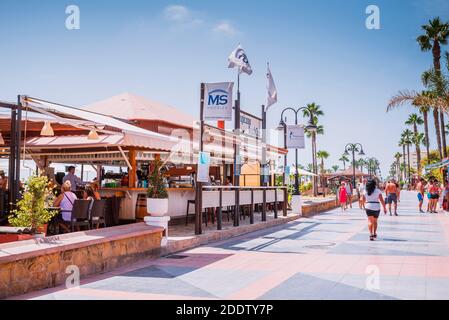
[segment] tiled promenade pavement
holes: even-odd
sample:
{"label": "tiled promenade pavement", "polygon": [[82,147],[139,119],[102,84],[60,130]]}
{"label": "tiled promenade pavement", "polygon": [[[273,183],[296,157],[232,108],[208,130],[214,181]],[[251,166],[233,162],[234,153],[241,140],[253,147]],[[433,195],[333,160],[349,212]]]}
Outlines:
{"label": "tiled promenade pavement", "polygon": [[379,241],[369,242],[365,216],[356,203],[353,209],[345,213],[335,210],[311,219],[303,219],[272,229],[243,236],[209,246],[193,249],[175,256],[143,262],[126,269],[88,279],[77,289],[58,288],[34,293],[20,298],[51,299],[274,299],[449,299],[449,218],[448,214],[421,215],[416,212],[416,194],[404,191],[398,217],[380,216]]}

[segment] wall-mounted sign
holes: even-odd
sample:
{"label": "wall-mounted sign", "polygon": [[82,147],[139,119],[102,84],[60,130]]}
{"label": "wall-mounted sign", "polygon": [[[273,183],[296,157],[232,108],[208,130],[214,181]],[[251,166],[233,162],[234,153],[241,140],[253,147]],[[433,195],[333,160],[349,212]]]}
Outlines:
{"label": "wall-mounted sign", "polygon": [[211,163],[210,153],[204,152],[199,152],[198,161],[197,183],[198,182],[208,183],[210,178],[209,175],[210,161]]}
{"label": "wall-mounted sign", "polygon": [[237,155],[236,158],[234,165],[234,175],[236,176],[240,176],[241,174],[242,163],[241,160],[242,160],[241,155]]}
{"label": "wall-mounted sign", "polygon": [[233,88],[234,82],[224,82],[222,83],[207,83],[205,84],[203,117],[204,121],[220,121],[218,120],[231,121],[232,119],[232,108]]}
{"label": "wall-mounted sign", "polygon": [[291,168],[290,166],[286,166],[285,171],[285,183],[286,185],[290,185],[290,178],[291,172]]}
{"label": "wall-mounted sign", "polygon": [[245,112],[241,111],[240,122],[240,133],[248,135],[254,137],[259,138],[261,137],[262,125],[262,119],[261,119],[250,114]]}
{"label": "wall-mounted sign", "polygon": [[288,125],[287,128],[287,148],[292,149],[304,149],[305,147],[304,127],[303,127],[299,125]]}

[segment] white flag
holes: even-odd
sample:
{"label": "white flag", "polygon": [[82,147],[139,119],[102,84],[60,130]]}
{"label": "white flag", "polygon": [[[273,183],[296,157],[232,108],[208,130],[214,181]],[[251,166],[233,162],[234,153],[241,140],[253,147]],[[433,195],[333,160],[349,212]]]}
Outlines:
{"label": "white flag", "polygon": [[266,110],[268,110],[269,107],[277,102],[277,91],[276,86],[273,79],[269,66],[268,65],[267,76],[268,80],[267,93],[267,106]]}
{"label": "white flag", "polygon": [[253,74],[252,73],[252,69],[248,60],[247,56],[245,52],[241,47],[240,44],[231,54],[228,59],[229,63],[228,69],[229,68],[233,68],[238,67],[241,74],[243,72],[249,75]]}

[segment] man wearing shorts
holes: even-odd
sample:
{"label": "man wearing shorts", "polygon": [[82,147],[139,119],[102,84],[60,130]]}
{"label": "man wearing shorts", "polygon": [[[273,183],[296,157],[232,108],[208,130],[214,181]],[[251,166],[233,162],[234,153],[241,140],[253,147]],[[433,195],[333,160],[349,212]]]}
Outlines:
{"label": "man wearing shorts", "polygon": [[398,201],[399,195],[398,197],[399,192],[398,188],[394,180],[390,180],[387,184],[385,188],[385,192],[390,215],[391,217],[392,215],[392,204],[394,204],[394,212],[395,216],[398,216],[397,211]]}
{"label": "man wearing shorts", "polygon": [[422,178],[420,178],[418,183],[416,189],[418,193],[417,195],[419,203],[419,211],[420,213],[424,213],[424,211],[422,209],[425,193],[425,189],[426,181]]}

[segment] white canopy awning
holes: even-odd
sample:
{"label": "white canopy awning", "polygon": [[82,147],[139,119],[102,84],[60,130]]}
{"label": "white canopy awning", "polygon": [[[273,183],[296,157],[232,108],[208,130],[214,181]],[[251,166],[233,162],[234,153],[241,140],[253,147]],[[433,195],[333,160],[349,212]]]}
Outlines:
{"label": "white canopy awning", "polygon": [[[65,106],[30,97],[25,97],[26,106],[37,112],[42,113],[46,115],[55,117],[58,122],[63,123],[77,127],[81,127],[85,129],[92,129],[101,132],[105,132],[105,126],[109,126],[122,133],[129,133],[146,137],[161,139],[162,141],[173,142],[178,142],[175,138],[144,129],[106,115],[67,106]],[[61,114],[67,116],[65,117],[60,116]],[[74,116],[78,119],[73,119]]]}
{"label": "white canopy awning", "polygon": [[116,135],[100,135],[98,140],[90,140],[85,136],[75,135],[77,136],[65,136],[43,137],[34,137],[27,140],[26,143],[27,149],[33,150],[58,149],[94,148],[99,147],[105,148],[112,147],[135,147],[154,150],[169,151],[174,145],[174,143],[168,143],[159,139],[149,139],[138,135],[126,134],[123,135],[120,134]]}

